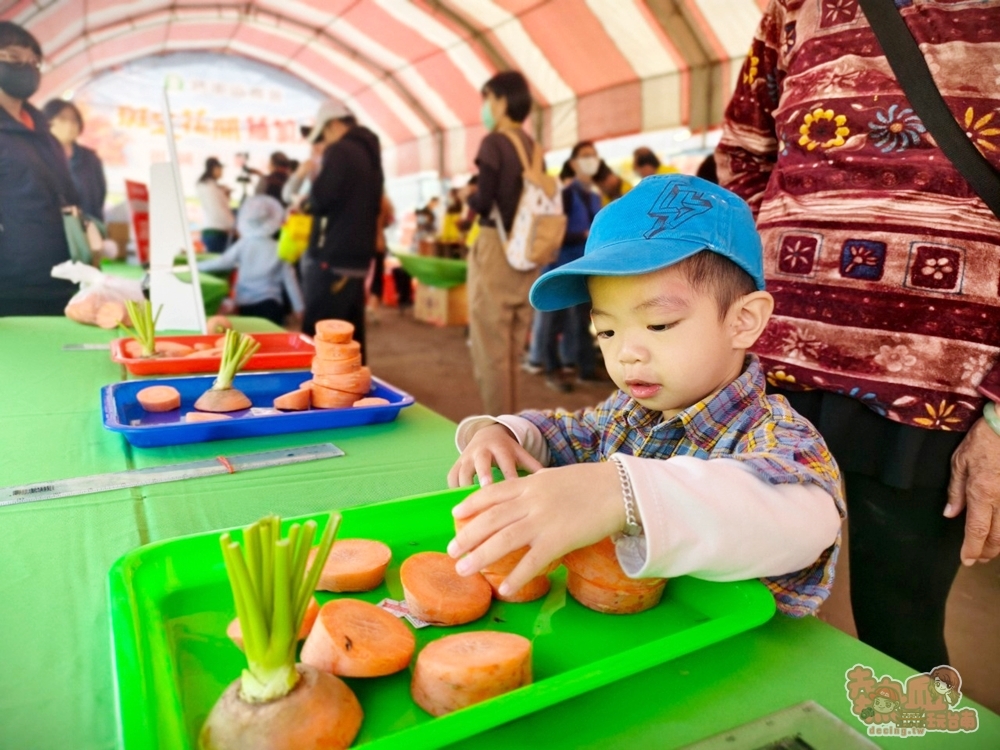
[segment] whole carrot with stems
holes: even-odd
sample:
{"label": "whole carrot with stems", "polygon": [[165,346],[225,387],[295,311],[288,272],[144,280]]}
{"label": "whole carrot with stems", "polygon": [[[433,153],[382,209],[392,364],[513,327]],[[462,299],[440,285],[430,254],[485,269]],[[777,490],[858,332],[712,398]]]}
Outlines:
{"label": "whole carrot with stems", "polygon": [[224,413],[250,408],[253,404],[244,393],[233,387],[234,377],[249,361],[260,347],[259,343],[250,336],[228,329],[225,338],[219,372],[211,388],[203,394],[195,403],[195,409],[202,411]]}
{"label": "whole carrot with stems", "polygon": [[310,566],[307,561],[317,528],[315,521],[291,525],[286,538],[280,538],[280,520],[275,516],[266,517],[244,530],[242,549],[227,532],[219,540],[242,631],[247,667],[216,702],[199,735],[200,750],[304,750],[348,747],[357,735],[364,715],[354,693],[339,678],[295,661],[297,637],[325,560],[333,544],[340,521],[340,514],[332,514],[321,538],[315,561]]}
{"label": "whole carrot with stems", "polygon": [[132,328],[127,327],[121,323],[117,325],[127,334],[137,341],[141,348],[141,357],[146,358],[157,356],[156,348],[155,333],[156,324],[163,309],[161,304],[154,317],[150,300],[144,300],[140,303],[127,299],[125,303],[129,319],[132,324]]}

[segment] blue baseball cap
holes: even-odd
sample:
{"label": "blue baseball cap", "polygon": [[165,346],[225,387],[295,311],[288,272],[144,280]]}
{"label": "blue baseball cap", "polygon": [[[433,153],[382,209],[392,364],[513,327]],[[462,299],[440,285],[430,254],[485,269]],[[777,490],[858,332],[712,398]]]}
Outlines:
{"label": "blue baseball cap", "polygon": [[648,176],[631,190],[599,212],[593,221],[583,256],[544,274],[535,281],[530,290],[530,303],[540,311],[558,310],[586,302],[590,299],[585,278],[592,276],[630,276],[653,272],[675,264],[703,250],[709,250],[730,259],[751,276],[759,290],[765,289],[761,241],[749,206],[735,194],[701,178],[677,174]]}

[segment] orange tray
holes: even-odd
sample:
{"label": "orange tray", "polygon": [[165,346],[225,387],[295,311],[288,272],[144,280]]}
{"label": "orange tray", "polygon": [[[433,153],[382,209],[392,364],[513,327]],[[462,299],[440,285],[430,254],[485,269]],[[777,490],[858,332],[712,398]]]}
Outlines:
{"label": "orange tray", "polygon": [[[252,337],[261,344],[260,348],[243,369],[244,371],[308,369],[316,352],[313,339],[305,334],[282,332],[278,333],[252,333]],[[124,365],[131,374],[140,376],[218,372],[222,357],[173,357],[163,356],[147,359],[131,357],[125,351],[126,342],[131,341],[131,336],[114,340],[111,344],[111,360]],[[193,347],[200,343],[212,345],[219,339],[220,335],[181,335],[177,336],[158,336],[155,340],[174,342]]]}

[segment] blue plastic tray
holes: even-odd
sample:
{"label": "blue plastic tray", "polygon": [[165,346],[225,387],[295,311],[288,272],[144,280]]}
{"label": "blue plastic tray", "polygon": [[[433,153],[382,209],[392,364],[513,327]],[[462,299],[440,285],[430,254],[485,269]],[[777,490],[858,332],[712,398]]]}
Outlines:
{"label": "blue plastic tray", "polygon": [[[414,403],[414,397],[372,377],[372,389],[367,396],[384,398],[391,403],[387,405],[333,409],[317,409],[300,412],[272,412],[274,398],[294,390],[313,377],[309,371],[287,371],[278,373],[254,373],[237,375],[233,384],[252,401],[252,409],[230,413],[232,419],[188,424],[182,417],[194,409],[194,402],[213,384],[214,376],[154,379],[116,383],[102,388],[103,423],[106,429],[121,433],[133,445],[139,447],[153,447],[364,425],[393,421],[401,409]],[[179,410],[161,413],[146,412],[137,402],[136,395],[142,389],[153,385],[171,385],[181,393],[181,406]],[[267,410],[272,413],[261,413],[257,410]]]}

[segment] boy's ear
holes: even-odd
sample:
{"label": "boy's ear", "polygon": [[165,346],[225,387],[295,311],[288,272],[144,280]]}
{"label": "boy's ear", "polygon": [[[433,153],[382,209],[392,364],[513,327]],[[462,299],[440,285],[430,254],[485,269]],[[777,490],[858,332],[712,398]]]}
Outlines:
{"label": "boy's ear", "polygon": [[733,349],[750,349],[763,332],[770,318],[774,308],[774,299],[767,291],[757,291],[743,297],[735,302],[728,316]]}

